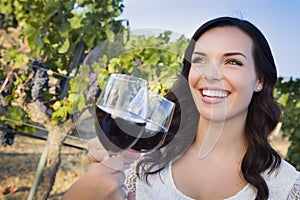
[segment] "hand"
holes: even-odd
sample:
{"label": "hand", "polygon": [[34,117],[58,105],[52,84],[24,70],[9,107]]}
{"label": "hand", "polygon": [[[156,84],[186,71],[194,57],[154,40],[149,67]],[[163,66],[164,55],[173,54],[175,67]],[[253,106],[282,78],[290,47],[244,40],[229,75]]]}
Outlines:
{"label": "hand", "polygon": [[101,163],[93,165],[87,172],[72,185],[63,197],[63,200],[73,200],[90,199],[105,200],[109,199],[114,200],[124,200],[127,195],[126,189],[124,191],[124,186],[125,176],[123,171],[118,171],[113,169],[106,166]]}
{"label": "hand", "polygon": [[140,157],[140,154],[130,150],[120,153],[113,157],[109,157],[108,153],[104,149],[97,137],[88,142],[88,150],[89,148],[88,156],[91,166],[89,170],[79,179],[75,182],[65,194],[63,199],[76,199],[110,199],[114,200],[120,199],[124,199],[127,195],[126,187],[124,186],[125,176],[124,171],[129,168],[132,163]]}
{"label": "hand", "polygon": [[89,140],[87,144],[88,148],[88,152],[87,156],[89,160],[91,166],[100,162],[109,167],[120,171],[123,171],[129,168],[130,164],[131,164],[140,157],[140,153],[133,150],[123,151],[125,152],[120,153],[115,156],[109,158],[109,154],[108,153],[103,147],[98,138],[94,138],[90,140]]}
{"label": "hand", "polygon": [[103,161],[103,159],[107,157],[109,155],[107,151],[104,148],[97,137],[95,137],[87,142],[88,153],[87,156],[91,166],[93,166],[93,165]]}

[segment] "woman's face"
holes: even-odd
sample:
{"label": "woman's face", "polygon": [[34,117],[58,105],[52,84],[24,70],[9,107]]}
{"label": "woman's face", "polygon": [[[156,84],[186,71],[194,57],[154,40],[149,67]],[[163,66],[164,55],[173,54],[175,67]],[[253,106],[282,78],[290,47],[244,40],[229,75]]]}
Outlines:
{"label": "woman's face", "polygon": [[262,90],[262,86],[257,77],[255,71],[254,61],[252,53],[253,45],[252,39],[246,34],[237,28],[231,27],[222,27],[220,28],[213,28],[202,35],[196,42],[195,48],[192,57],[192,63],[189,75],[189,83],[193,98],[201,116],[210,120],[221,122],[227,120],[238,117],[246,118],[248,107],[254,92]]}

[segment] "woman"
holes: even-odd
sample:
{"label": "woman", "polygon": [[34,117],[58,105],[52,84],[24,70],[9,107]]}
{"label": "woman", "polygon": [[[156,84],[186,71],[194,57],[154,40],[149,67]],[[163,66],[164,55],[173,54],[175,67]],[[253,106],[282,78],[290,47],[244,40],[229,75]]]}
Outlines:
{"label": "woman", "polygon": [[[136,190],[135,199],[231,199],[255,199],[259,200],[270,199],[300,199],[300,174],[289,164],[283,160],[269,144],[268,137],[279,121],[281,112],[273,96],[273,91],[277,76],[274,60],[269,46],[263,34],[253,25],[247,21],[228,17],[222,17],[207,22],[196,31],[185,52],[184,65],[181,76],[168,95],[168,98],[176,102],[176,110],[168,136],[162,149],[151,154],[144,155],[137,164],[138,178],[128,176],[127,180],[135,180],[130,184],[135,186]],[[121,192],[124,187],[119,183],[114,191],[120,194],[118,198],[126,194]]]}

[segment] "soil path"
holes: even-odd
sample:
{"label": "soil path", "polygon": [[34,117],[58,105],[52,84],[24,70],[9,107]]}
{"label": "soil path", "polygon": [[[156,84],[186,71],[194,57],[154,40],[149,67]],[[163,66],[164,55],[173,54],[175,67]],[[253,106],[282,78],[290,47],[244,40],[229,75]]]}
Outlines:
{"label": "soil path", "polygon": [[[0,186],[3,187],[16,186],[19,188],[17,192],[10,194],[0,196],[0,200],[26,200],[31,186],[33,182],[39,159],[45,145],[45,141],[31,138],[17,134],[13,145],[5,147],[0,146]],[[84,173],[88,166],[88,161],[86,155],[86,151],[66,146],[63,146],[62,151],[61,163],[57,175],[53,188],[50,194],[49,200],[60,199],[62,195],[69,187],[77,179]]]}

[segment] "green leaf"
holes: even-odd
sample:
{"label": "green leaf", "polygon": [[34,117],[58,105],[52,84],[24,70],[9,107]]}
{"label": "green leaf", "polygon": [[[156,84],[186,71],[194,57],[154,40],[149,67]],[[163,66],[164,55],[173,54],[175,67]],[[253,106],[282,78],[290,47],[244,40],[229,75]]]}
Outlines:
{"label": "green leaf", "polygon": [[55,125],[58,125],[59,123],[59,119],[57,118],[53,118],[55,119],[51,119],[51,123]]}
{"label": "green leaf", "polygon": [[44,4],[43,9],[43,14],[44,12],[46,16],[45,21],[51,20],[52,17],[59,12],[61,8],[60,7],[59,3],[57,3],[51,0],[48,0],[47,3]]}
{"label": "green leaf", "polygon": [[80,110],[81,112],[86,105],[85,102],[85,98],[81,95],[79,99],[78,108],[79,112]]}
{"label": "green leaf", "polygon": [[61,106],[61,104],[62,106],[61,101],[56,101],[52,106],[52,107],[54,110],[58,110]]}
{"label": "green leaf", "polygon": [[42,41],[40,29],[38,29],[35,39],[35,41],[40,49],[41,48],[43,47],[43,41]]}
{"label": "green leaf", "polygon": [[11,14],[13,12],[12,5],[11,1],[5,0],[1,0],[0,3],[0,13],[5,14]]}
{"label": "green leaf", "polygon": [[83,25],[81,23],[81,18],[83,17],[77,14],[74,14],[73,17],[72,17],[69,19],[68,20],[70,24],[70,29],[78,29],[82,27]]}
{"label": "green leaf", "polygon": [[114,42],[114,32],[109,28],[107,26],[105,30],[104,30],[107,37],[110,42]]}
{"label": "green leaf", "polygon": [[69,39],[66,39],[62,46],[59,48],[58,53],[63,54],[67,52],[70,46],[70,42]]}

